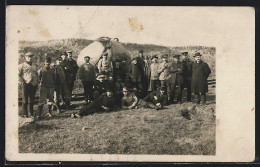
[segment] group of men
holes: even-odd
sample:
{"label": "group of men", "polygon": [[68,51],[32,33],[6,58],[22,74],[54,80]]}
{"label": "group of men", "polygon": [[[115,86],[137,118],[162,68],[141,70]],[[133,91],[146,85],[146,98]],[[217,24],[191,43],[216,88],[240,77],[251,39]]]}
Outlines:
{"label": "group of men", "polygon": [[[84,57],[85,62],[79,67],[74,59],[72,59],[72,51],[67,51],[57,58],[55,65],[51,65],[52,61],[51,57],[46,57],[44,65],[41,69],[37,69],[36,65],[32,63],[33,54],[29,52],[25,54],[25,62],[19,65],[19,79],[22,86],[23,106],[24,116],[41,119],[43,107],[47,100],[47,116],[52,117],[53,104],[59,113],[62,106],[69,108],[75,79],[77,75],[82,82],[84,89],[84,94],[86,103],[78,112],[71,114],[71,118],[79,117],[99,111],[109,111],[115,106],[119,106],[123,109],[146,108],[152,108],[157,110],[161,109],[166,105],[177,103],[182,103],[182,93],[185,86],[187,89],[187,101],[191,102],[191,92],[194,92],[196,103],[206,104],[206,92],[208,92],[207,79],[211,72],[209,65],[201,60],[201,55],[198,51],[194,55],[194,62],[188,58],[188,52],[183,52],[180,54],[173,55],[174,62],[168,62],[169,55],[165,54],[161,57],[162,62],[159,63],[157,55],[153,55],[151,59],[143,56],[143,50],[140,50],[137,56],[132,57],[131,64],[127,70],[129,72],[124,72],[125,64],[125,60],[112,62],[105,50],[96,66],[90,63],[90,55]],[[40,97],[37,114],[33,112],[34,99],[38,84],[40,87]],[[184,56],[183,61],[180,61],[180,56]],[[177,97],[175,102],[175,96],[177,90]]]}

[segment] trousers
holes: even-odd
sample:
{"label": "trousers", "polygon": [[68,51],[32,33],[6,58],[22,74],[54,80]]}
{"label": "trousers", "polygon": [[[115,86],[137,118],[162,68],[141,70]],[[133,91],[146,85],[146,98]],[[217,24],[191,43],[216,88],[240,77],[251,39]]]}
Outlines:
{"label": "trousers", "polygon": [[[37,86],[33,86],[33,85],[29,83],[27,84],[28,83],[23,83],[22,87],[22,91],[23,107],[23,114],[27,116],[28,118],[30,114],[31,115],[33,115],[34,114],[33,109],[35,96],[37,88]],[[29,104],[29,111],[28,113],[28,109],[27,107]]]}

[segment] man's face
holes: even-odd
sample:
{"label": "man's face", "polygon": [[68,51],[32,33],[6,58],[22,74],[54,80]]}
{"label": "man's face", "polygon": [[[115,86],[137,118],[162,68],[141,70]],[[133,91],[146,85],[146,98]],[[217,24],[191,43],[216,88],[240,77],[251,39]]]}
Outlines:
{"label": "man's face", "polygon": [[133,64],[137,64],[137,60],[135,58],[132,62]]}
{"label": "man's face", "polygon": [[60,59],[56,60],[56,65],[59,65],[60,64],[60,60],[58,60]]}
{"label": "man's face", "polygon": [[201,60],[201,56],[196,56],[195,59],[196,62],[200,62]]}
{"label": "man's face", "polygon": [[143,61],[147,64],[148,63],[148,59],[146,59]]}
{"label": "man's face", "polygon": [[120,62],[116,62],[115,64],[116,68],[119,68],[120,64]]}
{"label": "man's face", "polygon": [[72,59],[72,53],[66,53],[68,54],[68,58],[71,59]]}
{"label": "man's face", "polygon": [[177,62],[179,61],[179,57],[174,57],[174,61]]}
{"label": "man's face", "polygon": [[123,95],[127,95],[128,92],[127,91],[123,91]]}
{"label": "man's face", "polygon": [[28,62],[32,62],[32,57],[30,56],[25,56],[25,60]]}
{"label": "man's face", "polygon": [[159,62],[158,61],[158,58],[154,58],[151,60],[155,63]]}
{"label": "man's face", "polygon": [[45,65],[46,67],[50,67],[50,62],[47,62],[46,60]]}
{"label": "man's face", "polygon": [[106,92],[106,93],[108,97],[112,97],[113,96],[113,92],[110,91]]}
{"label": "man's face", "polygon": [[90,60],[87,56],[85,59],[86,64],[87,62],[88,64]]}
{"label": "man's face", "polygon": [[184,55],[184,60],[187,60],[188,59],[188,55]]}
{"label": "man's face", "polygon": [[164,62],[167,62],[167,58],[162,58],[163,63]]}
{"label": "man's face", "polygon": [[66,55],[61,55],[62,60],[65,60],[66,59]]}

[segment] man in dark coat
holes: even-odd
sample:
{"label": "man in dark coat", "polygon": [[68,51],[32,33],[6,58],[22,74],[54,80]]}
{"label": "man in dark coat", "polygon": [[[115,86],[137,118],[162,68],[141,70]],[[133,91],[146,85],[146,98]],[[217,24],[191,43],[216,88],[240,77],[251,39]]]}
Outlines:
{"label": "man in dark coat", "polygon": [[183,74],[186,70],[184,65],[180,62],[180,56],[181,55],[177,54],[173,56],[175,61],[176,62],[172,63],[172,67],[176,70],[171,70],[171,97],[169,103],[174,102],[175,95],[176,89],[176,88],[178,89],[177,94],[177,103],[181,104],[182,102],[182,95],[183,87],[184,83]]}
{"label": "man in dark coat", "polygon": [[194,92],[195,98],[195,102],[198,103],[205,104],[206,100],[206,92],[208,92],[208,88],[207,79],[209,76],[211,72],[210,68],[209,68],[208,64],[202,61],[201,58],[202,55],[198,52],[194,54],[195,61],[192,66],[192,82],[191,84],[192,92]]}
{"label": "man in dark coat", "polygon": [[167,105],[167,101],[166,88],[164,87],[160,87],[160,89],[156,91],[152,92],[146,96],[143,100],[146,102],[148,102],[147,106],[148,108],[152,108],[158,110],[163,108],[163,106]]}
{"label": "man in dark coat", "polygon": [[85,63],[80,66],[79,71],[79,77],[82,82],[82,83],[84,87],[84,93],[86,102],[88,103],[93,100],[93,94],[94,88],[93,88],[96,78],[95,70],[93,65],[88,61],[90,61],[90,57],[88,56],[86,56],[84,57]]}
{"label": "man in dark coat", "polygon": [[137,91],[141,92],[142,88],[142,77],[143,73],[142,72],[138,66],[137,62],[137,58],[135,57],[132,58],[132,64],[131,62],[129,73],[130,71],[131,81],[132,83],[135,88],[137,88]]}
{"label": "man in dark coat", "polygon": [[53,66],[54,71],[56,76],[54,95],[55,98],[54,98],[56,105],[58,113],[60,112],[60,103],[62,99],[61,96],[63,94],[65,98],[65,104],[67,105],[70,100],[71,97],[70,96],[69,89],[68,91],[65,77],[64,70],[61,66],[60,63],[62,58],[60,57],[59,56],[56,60],[56,65]]}
{"label": "man in dark coat", "polygon": [[149,58],[147,57],[145,57],[144,62],[145,62],[144,71],[143,86],[143,87],[144,92],[142,93],[146,94],[147,92],[151,92],[151,69],[149,61]]}
{"label": "man in dark coat", "polygon": [[191,59],[188,58],[188,52],[182,52],[182,54],[184,57],[183,61],[182,62],[185,67],[186,70],[185,70],[183,74],[184,82],[184,87],[188,88],[187,89],[187,102],[190,102],[191,100],[191,86],[192,70],[192,66],[193,62],[189,60]]}
{"label": "man in dark coat", "polygon": [[78,113],[75,113],[71,114],[71,118],[81,118],[83,116],[95,113],[96,112],[108,111],[112,110],[115,105],[116,101],[115,97],[114,97],[113,93],[109,88],[105,93],[101,95],[96,99],[92,102],[90,103],[86,106],[84,106],[80,109]]}
{"label": "man in dark coat", "polygon": [[62,61],[61,66],[65,69],[64,73],[65,71],[65,75],[68,91],[69,89],[70,95],[70,96],[72,95],[72,91],[74,86],[74,83],[76,79],[76,75],[79,67],[78,66],[76,62],[72,57],[72,51],[68,51],[66,52],[68,56],[67,60],[66,58]]}

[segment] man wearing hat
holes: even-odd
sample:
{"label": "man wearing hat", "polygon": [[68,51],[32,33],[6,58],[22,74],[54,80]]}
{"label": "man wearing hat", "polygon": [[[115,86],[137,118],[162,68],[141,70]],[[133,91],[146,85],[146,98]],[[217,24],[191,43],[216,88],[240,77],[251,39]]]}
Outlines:
{"label": "man wearing hat", "polygon": [[170,99],[168,96],[169,101],[168,101],[170,104],[175,102],[174,101],[176,89],[178,90],[177,93],[177,101],[180,105],[182,103],[182,99],[183,83],[184,83],[183,78],[183,72],[185,71],[185,67],[180,61],[180,55],[178,54],[173,55],[174,61],[171,65],[170,70],[171,73],[169,81],[170,89]]}
{"label": "man wearing hat", "polygon": [[96,76],[94,67],[90,62],[90,57],[88,56],[86,56],[84,57],[85,63],[80,66],[79,71],[79,77],[82,82],[82,83],[84,87],[84,92],[85,98],[87,103],[93,100],[93,97],[94,83],[96,79]]}
{"label": "man wearing hat", "polygon": [[182,52],[182,54],[184,57],[183,61],[182,62],[186,70],[185,70],[183,74],[184,80],[184,85],[187,89],[187,102],[190,102],[191,100],[191,84],[192,70],[192,66],[193,62],[188,58],[188,52]]}
{"label": "man wearing hat", "polygon": [[207,79],[209,76],[211,72],[211,71],[207,63],[202,61],[201,58],[202,55],[198,52],[194,54],[194,57],[195,61],[192,66],[192,80],[191,84],[192,92],[194,92],[195,98],[195,102],[198,103],[205,104],[206,102],[206,92],[208,92],[208,88]]}
{"label": "man wearing hat", "polygon": [[158,70],[159,75],[160,85],[166,88],[167,90],[168,100],[169,100],[171,93],[171,91],[169,81],[170,77],[171,73],[170,75],[170,70],[169,70],[171,66],[171,65],[168,61],[168,56],[169,55],[166,54],[162,55],[162,61],[159,65]]}
{"label": "man wearing hat", "polygon": [[[23,109],[23,113],[27,118],[35,116],[34,115],[33,107],[34,105],[34,100],[37,88],[39,81],[38,76],[37,69],[36,65],[32,62],[33,54],[30,52],[29,52],[24,55],[25,59],[25,62],[21,64],[19,64],[18,68],[18,72],[19,82],[21,85],[22,89]],[[29,107],[29,112],[28,109],[28,105]]]}
{"label": "man wearing hat", "polygon": [[106,93],[101,94],[99,97],[92,102],[87,105],[88,106],[84,106],[78,111],[80,112],[71,114],[71,118],[81,118],[83,116],[95,113],[96,112],[108,111],[112,110],[115,105],[116,101],[112,91],[109,88],[108,90],[107,88]]}
{"label": "man wearing hat", "polygon": [[152,91],[156,91],[160,86],[159,76],[158,69],[159,68],[158,57],[157,55],[153,55],[151,59],[152,62],[150,67],[151,69],[151,87]]}
{"label": "man wearing hat", "polygon": [[79,67],[78,66],[76,62],[72,57],[72,51],[70,50],[68,51],[66,51],[66,53],[68,56],[68,58],[64,60],[61,64],[65,70],[65,75],[66,79],[67,87],[70,93],[70,97],[72,95],[72,91],[74,86],[74,83],[76,79],[76,75]]}
{"label": "man wearing hat", "polygon": [[144,69],[144,75],[142,83],[143,81],[143,88],[144,92],[142,92],[146,95],[147,92],[151,92],[151,69],[149,60],[148,56],[145,56],[144,61],[145,62]]}
{"label": "man wearing hat", "polygon": [[65,104],[67,104],[70,100],[70,94],[68,89],[67,88],[66,80],[65,78],[65,74],[63,69],[61,65],[60,64],[63,58],[59,57],[57,58],[56,59],[56,63],[53,67],[55,74],[55,79],[56,77],[55,83],[54,98],[56,105],[58,113],[60,112],[60,102],[63,100],[61,96],[63,93],[65,100]]}
{"label": "man wearing hat", "polygon": [[130,72],[131,81],[134,87],[138,89],[136,90],[140,92],[142,91],[142,75],[143,75],[141,70],[140,69],[137,64],[137,57],[132,57],[132,63],[131,63],[129,72]]}
{"label": "man wearing hat", "polygon": [[152,92],[145,97],[144,100],[146,102],[148,102],[146,106],[146,107],[151,108],[158,110],[163,108],[166,104],[167,106],[167,101],[166,88],[164,87],[160,87],[158,91]]}
{"label": "man wearing hat", "polygon": [[97,66],[99,71],[99,74],[106,75],[107,77],[112,76],[113,68],[112,62],[111,62],[109,58],[108,60],[108,54],[109,53],[105,52],[102,54],[102,58],[99,61]]}
{"label": "man wearing hat", "polygon": [[55,87],[56,77],[54,69],[50,67],[51,61],[51,57],[46,57],[45,61],[45,65],[38,71],[40,80],[40,97],[38,105],[38,119],[41,119],[42,115],[42,110],[47,98],[47,108],[48,114],[47,112],[46,116],[51,117],[52,116],[52,112],[51,109],[54,102],[53,95],[54,97],[54,91]]}
{"label": "man wearing hat", "polygon": [[131,109],[135,108],[138,102],[138,99],[134,93],[128,91],[128,90],[125,86],[123,89],[123,95],[124,95],[121,101],[121,105],[122,109],[127,110],[127,109]]}

